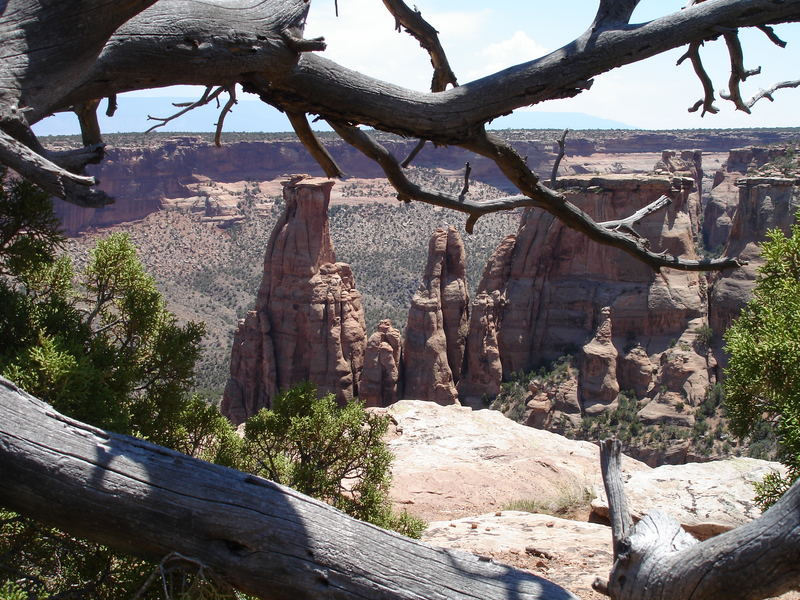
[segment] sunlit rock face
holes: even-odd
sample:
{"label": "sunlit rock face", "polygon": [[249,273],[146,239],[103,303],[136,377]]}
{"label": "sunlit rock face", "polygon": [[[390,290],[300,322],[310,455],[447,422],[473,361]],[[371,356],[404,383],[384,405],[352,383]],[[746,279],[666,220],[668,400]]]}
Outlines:
{"label": "sunlit rock face", "polygon": [[[598,244],[541,210],[529,209],[523,216],[518,232],[503,241],[489,262],[474,305],[462,387],[465,393],[493,394],[513,373],[530,371],[565,354],[573,354],[577,368],[577,394],[582,413],[595,414],[615,407],[619,391],[633,390],[639,398],[654,400],[662,390],[676,394],[660,397],[664,409],[649,417],[652,422],[669,419],[679,401],[691,405],[703,400],[699,389],[713,378],[713,362],[695,342],[697,328],[707,324],[708,298],[706,280],[703,274],[665,269],[657,272],[616,248]],[[559,180],[559,191],[598,222],[617,220],[630,215],[666,194],[672,201],[668,207],[645,217],[635,228],[655,252],[664,251],[687,258],[696,258],[695,241],[699,226],[697,197],[693,192],[697,175],[697,157],[690,153],[680,159],[667,154],[662,176],[637,176],[569,177]],[[662,358],[670,349],[679,348],[681,365],[687,359],[697,371],[683,377]],[[539,401],[531,409],[536,421],[552,422],[543,412],[546,404],[558,405],[552,398],[545,402],[545,390],[537,390]],[[481,361],[479,338],[498,341],[486,345],[490,354]],[[675,175],[679,170],[692,177]]]}
{"label": "sunlit rock face", "polygon": [[434,401],[439,404],[452,404],[458,402],[456,386],[461,375],[469,321],[469,300],[465,275],[466,269],[464,245],[460,235],[454,227],[436,228],[430,240],[428,258],[422,281],[411,302],[403,349],[403,375],[404,395],[409,398]]}
{"label": "sunlit rock face", "polygon": [[235,335],[231,357],[231,373],[220,409],[233,423],[240,423],[263,407],[268,407],[278,391],[304,381],[313,382],[322,393],[332,392],[341,403],[357,395],[366,344],[364,316],[361,300],[349,265],[337,262],[328,229],[328,207],[333,181],[296,177],[284,183],[285,210],[272,232],[264,257],[264,271],[255,307],[240,323]]}

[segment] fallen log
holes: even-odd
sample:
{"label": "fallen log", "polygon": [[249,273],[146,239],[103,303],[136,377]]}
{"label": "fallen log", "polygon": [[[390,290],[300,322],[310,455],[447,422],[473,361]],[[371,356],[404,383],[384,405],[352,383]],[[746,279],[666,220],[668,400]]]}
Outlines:
{"label": "fallen log", "polygon": [[110,433],[61,415],[49,406],[0,377],[0,504],[71,533],[157,562],[175,552],[209,569],[218,577],[243,592],[269,599],[472,600],[572,600],[576,596],[543,578],[463,552],[436,548],[357,520],[321,502],[264,479],[202,461],[133,437]]}

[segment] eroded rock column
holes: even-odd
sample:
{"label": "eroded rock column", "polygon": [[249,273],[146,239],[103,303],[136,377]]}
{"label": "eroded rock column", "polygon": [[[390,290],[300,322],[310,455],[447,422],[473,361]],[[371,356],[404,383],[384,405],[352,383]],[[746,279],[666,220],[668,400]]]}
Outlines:
{"label": "eroded rock column", "polygon": [[366,342],[363,306],[349,265],[337,262],[328,229],[328,208],[333,181],[296,176],[283,183],[284,212],[272,232],[264,258],[264,271],[254,310],[241,321],[235,335],[231,359],[231,376],[227,384],[220,409],[233,423],[240,423],[263,407],[268,407],[278,391],[307,380],[317,385],[320,392],[333,392],[341,403],[357,395]]}

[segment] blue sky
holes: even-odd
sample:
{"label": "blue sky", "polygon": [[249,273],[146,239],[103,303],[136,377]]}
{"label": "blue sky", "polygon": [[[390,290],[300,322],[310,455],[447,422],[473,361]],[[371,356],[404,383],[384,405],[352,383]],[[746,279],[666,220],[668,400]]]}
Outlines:
{"label": "blue sky", "polygon": [[[760,127],[799,127],[800,90],[783,90],[777,93],[775,102],[762,101],[754,107],[752,116],[737,112],[720,99],[717,103],[721,114],[702,117],[685,109],[702,96],[701,88],[688,62],[676,68],[675,63],[683,51],[677,50],[643,62],[614,70],[597,78],[592,89],[573,99],[553,101],[521,110],[508,127],[520,122],[551,123],[553,127],[565,127],[579,113],[605,120],[609,127],[617,123],[645,129]],[[425,17],[437,28],[459,81],[465,82],[545,54],[573,40],[591,23],[598,2],[589,0],[494,0],[413,0]],[[324,55],[351,68],[408,87],[423,90],[430,84],[430,64],[427,56],[410,36],[394,32],[394,22],[379,0],[339,0],[339,18],[334,15],[334,0],[313,0],[306,29],[306,37],[324,35],[329,45]],[[800,24],[778,26],[775,31],[790,44],[783,51],[771,44],[761,32],[742,31],[746,68],[762,66],[762,75],[750,78],[743,87],[745,98],[781,80],[800,79]],[[104,131],[143,131],[153,123],[146,120],[148,110],[162,116],[171,113],[170,101],[200,94],[203,90],[184,87],[143,91],[120,97],[120,115],[101,124]],[[239,104],[225,122],[227,131],[279,131],[289,129],[282,115],[243,93]],[[728,58],[722,40],[705,46],[703,56],[718,91],[725,88],[728,76]],[[687,2],[672,0],[643,0],[633,17],[634,22],[646,21],[679,9]],[[217,113],[211,108],[170,124],[170,130],[212,130]],[[77,132],[77,125],[72,115],[60,115],[38,124],[36,129],[40,134]]]}

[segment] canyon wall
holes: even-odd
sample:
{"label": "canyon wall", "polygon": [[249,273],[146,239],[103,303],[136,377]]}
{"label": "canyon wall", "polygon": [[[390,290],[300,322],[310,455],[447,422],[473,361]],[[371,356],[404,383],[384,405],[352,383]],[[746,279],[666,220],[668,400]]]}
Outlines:
{"label": "canyon wall", "polygon": [[[231,134],[228,139],[245,137],[246,141],[231,141],[217,148],[211,140],[198,135],[110,135],[106,157],[99,165],[89,165],[89,172],[100,180],[100,188],[110,193],[116,200],[114,204],[96,209],[78,207],[54,199],[54,206],[69,236],[92,227],[100,227],[143,218],[170,200],[191,198],[197,195],[196,183],[209,180],[219,182],[264,181],[299,172],[323,175],[320,169],[293,135],[265,134],[262,140],[255,134]],[[702,131],[659,132],[622,131],[583,133],[574,131],[567,140],[567,156],[661,152],[663,148],[698,149],[717,152],[747,145],[761,145],[779,142],[797,135],[794,130],[730,130],[722,132]],[[472,178],[512,192],[507,181],[492,162],[485,158],[455,147],[433,147],[429,143],[414,160],[414,166],[460,171],[468,160],[472,166]],[[556,144],[557,132],[512,130],[497,133],[507,138],[536,172],[548,172],[558,149]],[[347,174],[360,177],[379,178],[384,175],[376,164],[348,145],[329,134],[321,134],[325,145]],[[382,143],[398,157],[405,157],[417,142],[379,133]],[[571,174],[580,170],[580,164],[562,167],[562,173]],[[58,148],[71,146],[62,142]]]}
{"label": "canyon wall", "polygon": [[241,423],[261,408],[269,407],[276,393],[298,382],[311,381],[321,393],[333,393],[341,403],[357,396],[366,345],[363,308],[349,264],[337,262],[328,229],[328,209],[332,181],[297,176],[284,183],[285,210],[272,232],[264,257],[264,270],[254,309],[240,322],[234,338],[229,378],[220,409],[233,423]]}

